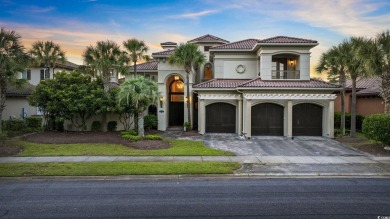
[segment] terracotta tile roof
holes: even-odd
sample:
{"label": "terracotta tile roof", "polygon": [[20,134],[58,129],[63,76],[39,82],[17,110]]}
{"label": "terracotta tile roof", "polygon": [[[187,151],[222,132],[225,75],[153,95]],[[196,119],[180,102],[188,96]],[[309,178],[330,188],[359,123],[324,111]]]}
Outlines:
{"label": "terracotta tile roof", "polygon": [[175,49],[171,49],[169,50],[162,51],[160,52],[152,53],[152,56],[168,56],[172,54],[174,50]]}
{"label": "terracotta tile roof", "polygon": [[377,87],[373,87],[365,89],[364,89],[357,92],[356,95],[359,96],[378,96],[380,94],[381,90],[381,88]]}
{"label": "terracotta tile roof", "polygon": [[266,43],[318,43],[317,41],[309,39],[298,38],[285,36],[278,36],[274,37],[265,39],[259,41],[259,43],[263,44]]}
{"label": "terracotta tile roof", "polygon": [[[373,77],[364,78],[358,77],[357,79],[356,88],[359,89],[364,89],[374,87],[380,87],[381,82],[381,78],[378,76],[371,76]],[[352,80],[348,80],[347,82],[346,80],[346,88],[352,89]]]}
{"label": "terracotta tile roof", "polygon": [[207,35],[204,35],[200,37],[193,39],[187,42],[194,42],[192,43],[203,42],[216,42],[229,43],[229,41],[223,39],[209,34],[205,34]]}
{"label": "terracotta tile roof", "polygon": [[248,79],[212,79],[208,81],[207,81],[194,85],[193,84],[193,88],[235,88],[239,86],[241,84],[248,81]]}
{"label": "terracotta tile roof", "polygon": [[262,78],[256,78],[240,85],[239,87],[243,87],[248,88],[248,87],[275,88],[339,88],[339,86],[338,85],[327,82],[320,80],[315,79],[311,79],[307,81],[291,81],[287,80],[269,81],[265,81],[260,79]]}
{"label": "terracotta tile roof", "polygon": [[[157,72],[158,62],[157,60],[153,60],[145,63],[137,64],[137,71],[144,70],[156,70]],[[133,71],[134,70],[134,66],[130,66],[130,71]]]}
{"label": "terracotta tile roof", "polygon": [[314,79],[307,81],[265,81],[260,78],[250,80],[246,79],[214,79],[194,85],[193,84],[193,88],[340,88],[336,85],[328,82]]}
{"label": "terracotta tile roof", "polygon": [[35,90],[35,86],[30,84],[28,84],[20,88],[18,88],[14,86],[8,86],[6,92],[6,96],[27,96],[31,95],[34,90]]}
{"label": "terracotta tile roof", "polygon": [[162,42],[164,43],[160,43],[160,45],[177,45],[177,43],[173,42]]}
{"label": "terracotta tile roof", "polygon": [[253,48],[257,43],[260,40],[256,39],[245,39],[247,40],[243,40],[230,43],[222,45],[214,46],[209,49],[211,50],[218,49],[235,49],[242,50],[253,49]]}

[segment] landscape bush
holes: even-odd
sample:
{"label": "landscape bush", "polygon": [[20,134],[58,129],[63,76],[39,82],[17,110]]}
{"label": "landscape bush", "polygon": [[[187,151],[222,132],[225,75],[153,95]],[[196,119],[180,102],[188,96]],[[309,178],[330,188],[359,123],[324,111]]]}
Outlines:
{"label": "landscape bush", "polygon": [[25,118],[25,124],[27,128],[37,129],[41,128],[43,119],[40,117],[29,117]]}
{"label": "landscape bush", "polygon": [[117,122],[115,121],[109,121],[107,124],[107,130],[110,131],[116,131],[117,127]]}
{"label": "landscape bush", "polygon": [[143,138],[146,140],[163,140],[163,138],[161,136],[157,135],[147,135]]}
{"label": "landscape bush", "polygon": [[148,130],[152,129],[156,129],[157,128],[158,120],[157,116],[153,115],[146,115],[144,118],[144,128],[147,128]]}
{"label": "landscape bush", "polygon": [[[334,115],[334,127],[337,128],[342,128],[340,127],[341,123],[341,113],[339,112],[335,112]],[[362,125],[365,118],[364,116],[360,115],[356,115],[356,129],[358,130],[362,130]],[[351,121],[351,114],[349,113],[345,113],[345,127],[346,129],[350,129]]]}
{"label": "landscape bush", "polygon": [[375,114],[373,115],[369,115],[364,119],[363,126],[362,130],[364,135],[369,139],[377,141],[379,141],[385,144],[390,145],[390,114]]}
{"label": "landscape bush", "polygon": [[3,123],[3,129],[7,131],[18,131],[22,130],[26,127],[25,122],[23,119],[13,119],[9,120],[4,120]]}
{"label": "landscape bush", "polygon": [[101,122],[99,121],[93,121],[91,127],[91,131],[100,131],[101,129]]}

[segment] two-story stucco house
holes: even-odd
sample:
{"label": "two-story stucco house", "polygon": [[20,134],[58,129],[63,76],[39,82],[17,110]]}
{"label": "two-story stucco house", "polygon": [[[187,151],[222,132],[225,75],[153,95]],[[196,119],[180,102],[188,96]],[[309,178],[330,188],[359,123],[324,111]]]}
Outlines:
{"label": "two-story stucco house", "polygon": [[40,114],[39,110],[35,107],[30,106],[27,98],[34,90],[36,85],[40,83],[40,81],[47,79],[53,79],[53,76],[56,72],[64,70],[67,71],[71,71],[77,69],[78,65],[68,61],[63,64],[58,64],[56,68],[49,71],[43,67],[36,67],[28,68],[21,72],[19,78],[22,79],[26,79],[29,84],[20,89],[15,87],[11,86],[7,88],[6,97],[6,106],[3,112],[2,120],[13,118],[24,118],[33,115],[38,115]]}
{"label": "two-story stucco house", "polygon": [[157,112],[158,118],[158,129],[164,131],[173,126],[182,126],[187,119],[187,109],[184,102],[191,101],[192,126],[201,134],[210,133],[232,133],[243,134],[247,137],[259,135],[282,136],[323,136],[333,138],[334,100],[336,96],[332,93],[340,88],[333,84],[318,80],[310,79],[310,49],[318,45],[318,41],[284,36],[279,36],[261,40],[255,39],[248,39],[235,42],[231,42],[208,34],[189,41],[197,44],[206,57],[208,61],[190,76],[190,99],[186,99],[185,79],[186,73],[183,67],[168,64],[167,59],[178,45],[172,42],[161,43],[163,51],[151,54],[155,60],[137,66],[138,73],[152,77],[157,80],[161,94]]}

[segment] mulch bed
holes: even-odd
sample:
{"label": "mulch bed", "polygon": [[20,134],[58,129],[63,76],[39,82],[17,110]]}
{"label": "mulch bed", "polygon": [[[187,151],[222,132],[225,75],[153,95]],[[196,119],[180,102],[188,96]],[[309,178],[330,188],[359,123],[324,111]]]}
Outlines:
{"label": "mulch bed", "polygon": [[22,148],[17,146],[0,146],[0,157],[3,156],[1,157],[11,156],[15,155],[21,152],[22,150]]}
{"label": "mulch bed", "polygon": [[384,149],[385,145],[380,143],[375,143],[373,144],[369,143],[365,144],[364,142],[368,140],[356,137],[345,136],[345,137],[335,139],[338,141],[347,145],[349,144],[347,143],[351,143],[351,146],[349,147],[352,147],[361,151],[371,154],[375,156],[390,156],[390,151]]}
{"label": "mulch bed", "polygon": [[[120,144],[129,147],[146,150],[153,149],[160,149],[172,147],[169,142],[153,140],[155,141],[146,140],[142,140],[137,142],[131,142],[127,140],[120,137],[120,132],[40,132],[24,137],[22,140],[30,142],[48,144],[62,144],[85,143],[97,143]],[[159,132],[152,131],[146,133],[148,134],[152,133],[156,134]]]}

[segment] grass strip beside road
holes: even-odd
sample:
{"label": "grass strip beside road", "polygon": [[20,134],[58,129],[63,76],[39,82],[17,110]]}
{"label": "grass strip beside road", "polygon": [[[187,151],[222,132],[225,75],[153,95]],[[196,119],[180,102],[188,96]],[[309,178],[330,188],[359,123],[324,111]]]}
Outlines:
{"label": "grass strip beside road", "polygon": [[93,144],[89,143],[69,144],[43,144],[20,141],[14,144],[23,148],[23,151],[15,156],[234,156],[234,153],[210,148],[206,147],[203,142],[199,141],[183,140],[167,140],[173,145],[169,148],[164,149],[146,150],[136,149],[117,144]]}
{"label": "grass strip beside road", "polygon": [[0,177],[7,177],[38,176],[107,176],[130,175],[164,175],[187,174],[230,174],[241,166],[239,163],[225,162],[92,162],[90,163],[16,163],[2,164],[0,167]]}

